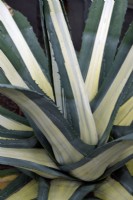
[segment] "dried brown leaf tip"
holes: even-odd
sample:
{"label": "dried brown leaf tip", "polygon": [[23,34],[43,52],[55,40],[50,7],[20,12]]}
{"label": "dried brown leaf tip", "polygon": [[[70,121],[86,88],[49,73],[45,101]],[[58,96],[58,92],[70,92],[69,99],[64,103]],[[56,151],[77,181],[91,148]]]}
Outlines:
{"label": "dried brown leaf tip", "polygon": [[13,16],[13,12],[14,12],[12,8],[6,3],[4,1],[4,3],[8,9],[11,15]]}

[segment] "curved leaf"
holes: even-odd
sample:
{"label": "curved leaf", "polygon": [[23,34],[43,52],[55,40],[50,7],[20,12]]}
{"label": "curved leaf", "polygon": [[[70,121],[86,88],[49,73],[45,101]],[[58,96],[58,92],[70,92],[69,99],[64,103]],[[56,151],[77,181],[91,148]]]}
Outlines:
{"label": "curved leaf", "polygon": [[90,63],[92,53],[96,36],[96,34],[98,27],[102,12],[104,4],[104,1],[102,0],[93,0],[90,7],[88,12],[88,16],[86,21],[85,23],[85,27],[82,38],[82,42],[81,49],[79,55],[79,60],[80,68],[84,79],[85,81],[86,77],[88,71],[88,67]]}
{"label": "curved leaf", "polygon": [[[75,177],[76,177],[81,180],[88,181],[93,181],[99,178],[105,173],[107,169],[120,162],[120,161],[124,161],[119,166],[119,168],[127,162],[133,154],[133,134],[129,134],[129,135],[111,142],[103,146],[96,149],[92,152],[89,155],[78,162],[70,165],[67,165],[61,166],[61,169],[68,172],[68,171]],[[99,168],[97,170],[97,166],[98,164]],[[129,159],[124,159],[127,158]]]}
{"label": "curved leaf", "polygon": [[19,195],[19,198],[27,200],[32,199],[33,199],[37,198],[38,188],[38,182],[34,180],[31,181],[15,193],[6,199],[9,200],[17,200],[18,198]]}
{"label": "curved leaf", "polygon": [[59,179],[51,181],[49,192],[48,200],[58,200],[63,198],[63,200],[67,200],[70,199],[70,198],[76,190],[80,185],[81,184],[80,182],[72,181],[65,180],[61,179]]}
{"label": "curved leaf", "polygon": [[88,92],[88,96],[90,101],[95,97],[98,91],[99,82],[103,56],[104,52],[105,45],[109,28],[110,23],[114,5],[114,0],[106,0],[104,3],[104,5],[99,25],[97,32],[93,49],[91,57],[90,62],[87,73],[85,81],[85,84]]}
{"label": "curved leaf", "polygon": [[[79,123],[80,133],[80,137],[84,142],[88,144],[93,145],[97,144],[98,141],[97,134],[94,121],[86,93],[85,88],[78,61],[76,55],[66,23],[63,14],[59,1],[55,0],[56,1],[44,1],[45,9],[44,11],[45,15],[47,28],[50,36],[50,40],[52,44],[52,46],[57,63],[58,64],[59,72],[61,75],[62,87],[64,88],[65,96],[68,101],[70,108],[69,110],[71,114],[73,120],[75,121],[75,116],[77,120],[78,118]],[[57,44],[58,46],[60,48],[57,48]],[[73,113],[74,111],[74,115],[73,117]],[[77,128],[76,131],[78,132]]]}
{"label": "curved leaf", "polygon": [[[81,159],[84,156],[75,148],[78,148],[78,146],[74,144],[74,140],[78,140],[77,139],[72,128],[71,127],[63,117],[56,107],[47,97],[31,91],[25,90],[21,91],[21,88],[19,92],[19,89],[15,90],[11,86],[7,86],[11,88],[10,89],[6,88],[0,88],[0,92],[4,94],[10,98],[19,105],[23,112],[29,116],[33,121],[35,124],[41,131],[47,139],[51,145],[54,152],[54,154],[57,160],[60,164],[63,163],[68,163],[76,161]],[[36,135],[37,137],[37,132]]]}
{"label": "curved leaf", "polygon": [[124,1],[119,0],[115,0],[114,9],[113,7],[113,12],[112,16],[109,30],[107,40],[105,46],[104,53],[101,70],[100,76],[100,80],[99,87],[101,86],[103,82],[111,68],[117,51],[117,47],[119,42],[120,37],[123,23],[125,15],[127,8],[127,0],[122,0]]}
{"label": "curved leaf", "polygon": [[11,194],[15,192],[29,182],[31,179],[23,174],[20,174],[16,179],[9,184],[6,188],[1,191],[0,192],[0,200],[7,199]]}
{"label": "curved leaf", "polygon": [[133,196],[124,189],[126,188],[123,188],[121,184],[113,179],[109,178],[104,182],[102,182],[104,183],[100,185],[95,192],[95,196],[102,199],[103,200],[107,200],[105,199],[111,200],[117,197],[118,200],[126,200],[124,199],[132,200],[133,198]]}
{"label": "curved leaf", "polygon": [[50,84],[48,80],[44,74],[43,73],[38,63],[29,47],[24,38],[22,34],[17,26],[10,13],[2,1],[0,1],[0,20],[3,24],[8,33],[22,58],[30,74],[34,81],[38,84],[41,89],[45,92],[53,99],[53,92]]}

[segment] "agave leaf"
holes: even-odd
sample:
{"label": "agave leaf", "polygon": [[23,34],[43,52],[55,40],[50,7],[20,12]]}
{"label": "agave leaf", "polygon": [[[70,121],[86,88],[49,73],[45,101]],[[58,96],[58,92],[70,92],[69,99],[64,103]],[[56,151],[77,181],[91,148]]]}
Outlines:
{"label": "agave leaf", "polygon": [[[112,115],[114,110],[116,109],[116,106],[118,102],[118,100],[125,88],[125,86],[129,87],[130,85],[129,79],[132,83],[132,75],[133,69],[132,60],[133,50],[133,46],[132,46],[125,60],[115,78],[109,88],[105,95],[94,112],[93,114],[95,121],[98,133],[100,138],[103,136],[105,131],[108,126]],[[130,78],[131,76],[131,80]]]}
{"label": "agave leaf", "polygon": [[7,78],[4,73],[4,72],[0,67],[0,83],[5,84],[10,84],[9,80]]}
{"label": "agave leaf", "polygon": [[52,180],[50,186],[48,200],[54,200],[52,199],[57,200],[62,199],[63,196],[63,200],[67,200],[70,199],[70,198],[76,190],[79,186],[80,188],[81,183],[76,181],[71,181],[63,179],[59,179],[55,180]]}
{"label": "agave leaf", "polygon": [[125,164],[129,159],[130,161],[132,157],[133,159],[133,146],[129,144],[129,148],[126,148],[124,152],[119,156],[120,157],[116,159],[111,161],[109,167],[112,168],[110,167],[114,168],[112,167],[118,164],[116,163],[120,164],[118,163],[122,163],[122,160]]}
{"label": "agave leaf", "polygon": [[[12,40],[6,30],[2,23],[0,23],[0,47],[1,51],[5,54],[7,58],[5,59],[8,59],[8,64],[10,61],[10,65],[9,63],[8,68],[6,68],[5,63],[2,63],[1,73],[1,77],[4,82],[2,82],[7,84],[11,82],[10,81],[18,85],[20,83],[13,80],[13,79],[10,74],[11,70],[12,71],[14,72],[16,77],[19,82],[24,85],[23,81],[24,83],[25,81],[25,86],[31,88],[40,92],[42,92],[42,91],[35,82],[32,78],[28,70],[19,53]],[[8,75],[8,77],[4,76],[7,75]],[[12,48],[12,52],[11,50]]]}
{"label": "agave leaf", "polygon": [[2,1],[0,1],[0,20],[3,24],[13,42],[22,58],[30,74],[34,81],[38,84],[41,89],[45,92],[53,99],[53,94],[51,86],[48,80],[42,71],[38,63],[30,49],[23,36],[15,22],[12,17],[10,13]]}
{"label": "agave leaf", "polygon": [[121,138],[119,137],[125,136],[129,134],[132,134],[133,132],[133,125],[129,125],[131,126],[113,126],[111,136],[116,139],[117,138]]}
{"label": "agave leaf", "polygon": [[[129,52],[131,52],[133,41],[132,30],[133,32],[133,23],[132,23],[129,28],[123,40],[120,45],[114,62],[111,69],[102,86],[100,89],[98,94],[92,103],[92,106],[91,104],[94,113],[98,108],[100,104],[107,95],[107,91],[109,91],[109,88],[113,87],[111,86],[113,82],[112,80],[114,80],[115,81],[117,76],[119,73],[120,69],[123,65],[127,58],[129,54]],[[133,73],[131,71],[131,74],[125,86],[123,94],[120,97],[120,98],[116,104],[112,111],[111,111],[110,106],[111,98],[108,102],[110,105],[109,104],[108,108],[112,113],[108,119],[109,119],[108,127],[105,128],[106,130],[103,137],[102,142],[106,140],[107,140],[108,136],[112,126],[118,110],[120,106],[130,99],[132,96],[132,88],[133,86],[132,81],[133,77]],[[106,110],[108,114],[109,113],[105,108],[104,106],[104,110]],[[113,97],[115,93],[116,95],[116,89],[114,94],[113,92]],[[102,121],[101,117],[100,115],[100,120]],[[132,63],[131,65],[131,70],[132,68]],[[131,118],[129,121],[133,118],[131,116]],[[105,124],[104,126],[106,126]],[[107,121],[107,118],[106,119]]]}
{"label": "agave leaf", "polygon": [[133,158],[133,153],[131,152],[133,152],[132,148],[130,148],[126,150],[125,151],[119,160],[118,158],[117,161],[115,163],[111,163],[109,168],[105,171],[104,175],[101,176],[100,180],[104,179],[111,175],[111,174],[117,170],[118,170],[122,167]]}
{"label": "agave leaf", "polygon": [[[33,54],[40,66],[43,72],[47,78],[50,83],[52,82],[50,81],[52,81],[50,76],[51,70],[52,69],[48,68],[48,59],[45,54],[39,43],[37,38],[36,37],[35,32],[34,34],[33,29],[30,24],[27,20],[25,16],[23,16],[20,12],[16,11],[13,11],[13,18],[21,32],[26,41],[30,48]],[[34,44],[33,42],[34,40]]]}
{"label": "agave leaf", "polygon": [[27,126],[30,126],[27,120],[24,116],[21,116],[16,113],[14,113],[14,112],[9,110],[6,108],[2,106],[0,106],[0,114],[6,117],[7,118],[11,119],[18,122],[23,124]]}
{"label": "agave leaf", "polygon": [[61,86],[61,80],[60,80],[61,78],[59,74],[59,71],[58,66],[56,62],[54,57],[54,53],[52,47],[52,45],[50,45],[51,54],[52,66],[53,82],[54,88],[55,98],[56,104],[59,109],[63,114],[64,112],[64,118],[65,116],[65,106],[63,100],[63,94],[62,90],[63,90]]}
{"label": "agave leaf", "polygon": [[39,180],[39,187],[38,196],[37,200],[47,200],[48,198],[49,188],[49,184],[44,178],[40,177]]}
{"label": "agave leaf", "polygon": [[58,167],[56,165],[49,156],[47,152],[43,149],[28,149],[8,148],[0,148],[0,164],[9,165],[19,168],[25,169],[35,173],[43,177],[49,178],[52,179],[59,177],[63,177],[67,178],[67,176],[58,171]]}
{"label": "agave leaf", "polygon": [[[111,65],[110,71],[107,76],[103,83],[103,84],[99,90],[99,91],[96,97],[92,103],[91,105],[93,110],[95,111],[98,106],[104,97],[113,81],[118,73],[128,54],[131,49],[133,42],[133,34],[132,36],[133,28],[133,23],[131,23],[131,24],[128,29],[128,30],[125,35],[117,51],[117,53],[114,61],[112,67]],[[129,89],[127,86],[127,90],[130,90],[130,92],[128,91],[125,96],[126,98],[127,96],[126,101],[130,98],[128,97],[131,92],[131,94],[132,96],[132,84],[131,87]],[[125,102],[121,102],[122,105]],[[130,82],[132,83],[132,81]],[[132,80],[132,77],[131,78]],[[124,98],[123,99],[124,101]]]}
{"label": "agave leaf", "polygon": [[4,71],[5,75],[9,81],[12,85],[20,86],[21,87],[29,89],[28,88],[28,87],[21,77],[15,69],[12,64],[8,59],[4,53],[0,50],[0,65],[2,70]]}
{"label": "agave leaf", "polygon": [[[74,48],[71,39],[65,20],[63,14],[59,1],[45,1],[45,16],[47,24],[47,28],[50,36],[50,39],[56,60],[57,64],[58,64],[59,72],[61,75],[62,87],[64,88],[65,92],[65,96],[68,101],[67,103],[69,104],[72,120],[78,119],[79,123],[75,123],[75,125],[79,124],[80,132],[80,138],[86,143],[93,145],[97,144],[98,139],[94,121],[88,101],[83,80],[78,62]],[[76,129],[77,133],[78,131],[78,126]],[[59,47],[58,49],[56,48]],[[74,112],[74,117],[73,115]]]}
{"label": "agave leaf", "polygon": [[70,200],[80,200],[84,198],[84,197],[95,189],[95,185],[91,184],[92,185],[83,185],[77,189],[73,195],[71,196]]}
{"label": "agave leaf", "polygon": [[133,175],[133,159],[126,164],[126,165],[132,177]]}
{"label": "agave leaf", "polygon": [[133,121],[133,97],[132,97],[120,107],[115,119],[114,124],[114,125],[125,126],[130,126]]}
{"label": "agave leaf", "polygon": [[[71,127],[63,117],[56,107],[47,97],[31,91],[25,90],[22,91],[18,89],[17,90],[13,89],[10,85],[10,89],[6,88],[5,89],[1,88],[0,92],[4,94],[10,98],[19,105],[19,106],[25,114],[31,118],[34,123],[41,131],[47,139],[51,145],[54,152],[54,154],[56,158],[59,163],[67,163],[74,162],[79,160],[84,156],[78,151],[80,147],[74,144],[74,142],[78,140],[75,135],[74,131]],[[38,133],[36,133],[37,138],[38,137]]]}
{"label": "agave leaf", "polygon": [[44,14],[43,12],[44,8],[44,2],[41,0],[39,0],[39,4],[40,14],[41,25],[42,31],[43,40],[45,45],[44,48],[47,55],[49,59],[48,60],[49,63],[51,60],[50,50],[49,46],[48,35],[46,28],[46,24]]}
{"label": "agave leaf", "polygon": [[25,139],[18,139],[11,137],[13,138],[1,137],[0,138],[0,147],[15,148],[30,148],[34,147],[37,143],[38,142],[35,136],[33,136],[33,137]]}
{"label": "agave leaf", "polygon": [[[119,163],[119,168],[127,162],[131,157],[133,153],[133,143],[132,138],[133,140],[132,134],[129,134],[129,135],[116,140],[105,145],[96,149],[96,150],[92,152],[88,156],[84,158],[80,161],[76,163],[69,165],[61,166],[62,170],[69,171],[73,176],[85,181],[93,181],[99,178],[100,178],[101,174],[102,176],[106,170],[114,165],[115,165],[121,161],[120,165]],[[97,170],[97,165],[100,165],[99,170]],[[114,169],[113,167],[113,170],[110,172],[112,173]]]}
{"label": "agave leaf", "polygon": [[132,188],[133,182],[133,178],[126,167],[125,166],[115,172],[112,177],[122,185],[132,196],[133,194],[133,186]]}
{"label": "agave leaf", "polygon": [[109,30],[105,46],[104,53],[101,70],[100,76],[100,80],[99,87],[101,86],[103,82],[111,68],[116,54],[117,49],[117,45],[118,45],[121,32],[124,19],[125,14],[127,9],[127,0],[122,0],[124,1],[119,0],[115,0],[114,9],[113,7],[113,12],[112,16]]}
{"label": "agave leaf", "polygon": [[85,81],[85,84],[88,92],[88,96],[90,101],[95,97],[98,91],[98,87],[99,83],[100,74],[102,62],[104,51],[106,41],[109,28],[110,23],[113,10],[114,4],[114,0],[108,1],[108,0],[104,2],[104,5],[102,13],[101,18],[97,32],[93,49],[90,62],[87,73]]}
{"label": "agave leaf", "polygon": [[[51,55],[52,61],[54,65],[52,66],[54,79],[53,77],[54,88],[56,101],[56,102],[58,101],[57,105],[59,105],[59,109],[63,111],[61,112],[65,111],[63,112],[67,114],[64,114],[64,115],[72,125],[76,131],[78,136],[79,136],[79,123],[77,123],[78,119],[77,112],[73,96],[69,82],[68,78],[66,75],[65,67],[61,67],[64,66],[64,61],[62,57],[60,55],[62,54],[61,51],[58,41],[55,40],[55,37],[53,37],[53,33],[54,31],[54,36],[56,36],[54,29],[51,22],[48,22],[52,19],[49,19],[49,14],[48,16],[46,11],[45,14],[45,16],[47,24],[47,29],[49,32],[50,41]],[[62,100],[62,103],[58,103],[61,102]],[[63,79],[61,78],[62,76],[63,78]],[[56,96],[58,95],[59,93],[59,96]],[[73,112],[70,111],[73,110]],[[65,110],[66,107],[66,112]],[[65,93],[64,91],[65,89]],[[61,92],[62,91],[64,92]],[[57,95],[56,94],[57,92]]]}
{"label": "agave leaf", "polygon": [[96,34],[98,27],[102,12],[104,4],[104,1],[102,0],[94,0],[93,2],[92,0],[91,6],[89,10],[88,15],[86,22],[85,27],[82,38],[82,42],[81,49],[79,55],[79,60],[80,68],[84,79],[85,81],[86,77],[88,71],[88,67],[90,63],[92,53],[96,36]]}
{"label": "agave leaf", "polygon": [[11,138],[18,139],[22,139],[29,138],[33,136],[34,136],[34,132],[32,131],[23,131],[9,130],[5,128],[4,129],[1,125],[0,128],[0,137]]}
{"label": "agave leaf", "polygon": [[34,180],[33,180],[28,183],[18,191],[6,199],[9,200],[17,200],[18,198],[18,197],[22,199],[29,200],[29,199],[33,199],[37,198],[38,190],[38,182]]}
{"label": "agave leaf", "polygon": [[0,114],[0,118],[1,124],[0,125],[6,128],[7,129],[11,130],[26,131],[31,131],[32,129],[32,128],[18,122],[11,119],[5,117],[1,115]]}
{"label": "agave leaf", "polygon": [[[111,168],[112,166],[112,169],[106,175],[106,176],[110,174],[114,171],[122,166],[129,160],[132,158],[133,150],[133,143],[129,143],[131,142],[127,143],[122,143],[118,145],[114,145],[111,150],[106,150],[104,154],[103,152],[100,157],[100,155],[96,157],[91,161],[87,164],[82,167],[82,166],[74,170],[71,171],[72,175],[73,175],[81,179],[81,180],[90,181],[96,180],[98,178],[103,174],[108,167]],[[96,162],[99,163],[101,162],[100,168],[97,174],[96,175],[97,168],[94,167]],[[107,158],[109,154],[110,156],[110,158],[115,161],[111,163]],[[88,169],[90,169],[89,172],[90,170],[92,174],[87,175],[88,171]],[[118,165],[116,169],[116,164],[116,163],[119,163],[119,167]],[[121,150],[121,145],[123,145],[123,147]],[[118,156],[119,154],[120,158],[118,160]],[[120,163],[118,162],[123,161]],[[120,150],[121,152],[121,153],[119,152]],[[103,163],[106,162],[106,164]],[[115,166],[114,169],[113,166],[114,166]],[[114,155],[117,154],[116,156]],[[92,176],[93,173],[93,178]],[[130,156],[131,154],[131,158]]]}
{"label": "agave leaf", "polygon": [[0,147],[16,147],[20,148],[21,147],[25,147],[29,148],[34,146],[37,144],[37,140],[34,136],[33,130],[29,125],[26,119],[26,118],[20,116],[2,107],[0,107],[0,143]]}
{"label": "agave leaf", "polygon": [[115,180],[111,178],[109,178],[104,182],[100,184],[100,185],[95,192],[95,196],[102,199],[103,200],[107,200],[105,199],[111,200],[117,197],[118,200],[126,200],[124,199],[132,200],[133,198],[133,196],[129,193],[128,192],[120,183]]}
{"label": "agave leaf", "polygon": [[21,174],[11,182],[10,181],[8,185],[7,186],[7,187],[0,191],[0,199],[3,200],[1,199],[6,199],[8,197],[13,193],[15,192],[31,180],[31,179],[23,174]]}
{"label": "agave leaf", "polygon": [[6,129],[10,130],[21,131],[31,132],[32,130],[32,129],[28,124],[25,118],[18,115],[0,106],[0,126],[1,126]]}
{"label": "agave leaf", "polygon": [[94,197],[89,198],[91,197],[87,198],[84,198],[84,200],[101,200],[101,199]]}

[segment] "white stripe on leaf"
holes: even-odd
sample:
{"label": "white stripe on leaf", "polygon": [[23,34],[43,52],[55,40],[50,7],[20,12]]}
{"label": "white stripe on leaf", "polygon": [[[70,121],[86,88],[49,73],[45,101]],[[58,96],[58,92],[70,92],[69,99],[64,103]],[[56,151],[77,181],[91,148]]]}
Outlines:
{"label": "white stripe on leaf", "polygon": [[10,13],[2,1],[0,0],[0,21],[2,22],[6,29],[8,33],[15,45],[23,60],[27,68],[31,75],[31,76],[36,83],[50,98],[54,99],[53,94],[52,88],[49,82],[43,73],[38,63],[30,49],[23,36],[16,24],[12,17]]}
{"label": "white stripe on leaf", "polygon": [[83,157],[71,144],[66,138],[56,124],[54,124],[50,118],[40,109],[40,107],[21,92],[20,92],[16,90],[4,89],[0,88],[0,92],[13,100],[22,110],[23,111],[28,114],[29,118],[30,117],[45,136],[51,145],[53,149],[55,156],[57,160],[60,164],[69,163],[73,162],[78,161]]}
{"label": "white stripe on leaf", "polygon": [[0,68],[3,70],[6,77],[12,85],[21,87],[29,89],[28,87],[21,77],[13,66],[12,64],[8,59],[4,53],[0,50]]}
{"label": "white stripe on leaf", "polygon": [[126,84],[130,76],[133,71],[133,46],[132,46],[127,56],[118,73],[111,85],[102,101],[101,102],[98,107],[93,114],[94,116],[95,121],[98,133],[100,137],[102,136],[107,127],[111,116],[116,104],[118,99],[122,92],[124,87]]}
{"label": "white stripe on leaf", "polygon": [[127,126],[131,125],[131,124],[133,121],[133,97],[131,97],[125,104],[120,107],[115,119],[114,124],[114,125]]}
{"label": "white stripe on leaf", "polygon": [[50,9],[50,13],[52,20],[53,25],[62,51],[62,53],[64,60],[67,73],[70,83],[74,97],[79,118],[80,134],[81,139],[86,143],[94,145],[97,144],[98,140],[95,124],[93,117],[88,100],[88,99],[83,80],[80,70],[79,64],[77,60],[76,54],[73,46],[69,32],[64,18],[60,4],[58,0],[47,0]]}
{"label": "white stripe on leaf", "polygon": [[123,184],[121,184],[117,181],[109,177],[109,178],[102,183],[98,186],[94,193],[96,197],[97,197],[103,200],[111,200],[115,199],[120,200],[133,200],[133,196],[125,189],[126,188],[121,185]]}
{"label": "white stripe on leaf", "polygon": [[77,189],[78,188],[79,188],[81,184],[80,182],[72,181],[61,179],[56,179],[58,180],[53,180],[51,181],[49,193],[48,200],[66,200],[70,199],[70,198]]}
{"label": "white stripe on leaf", "polygon": [[111,19],[114,5],[114,0],[106,0],[104,4],[104,6],[101,18],[96,36],[90,63],[88,68],[88,72],[86,78],[85,83],[89,98],[90,101],[94,98],[97,93],[98,89],[100,72],[101,68],[104,51],[105,46],[108,32]]}
{"label": "white stripe on leaf", "polygon": [[0,116],[0,126],[1,126],[9,130],[24,131],[32,131],[32,128],[16,121],[8,118],[1,115]]}

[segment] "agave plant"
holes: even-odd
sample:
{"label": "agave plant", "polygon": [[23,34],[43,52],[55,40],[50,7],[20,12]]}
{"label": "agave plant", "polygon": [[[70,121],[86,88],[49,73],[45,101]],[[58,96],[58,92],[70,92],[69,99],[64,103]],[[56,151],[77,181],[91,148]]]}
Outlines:
{"label": "agave plant", "polygon": [[127,6],[127,0],[93,0],[89,10],[82,38],[82,43],[80,52],[76,52],[73,46],[68,26],[68,22],[62,2],[58,0],[39,0],[40,5],[41,21],[45,46],[45,53],[43,52],[29,23],[23,15],[14,10],[9,10],[5,4],[0,0],[0,93],[8,97],[18,105],[24,114],[24,116],[20,116],[0,106],[0,164],[12,166],[8,169],[0,170],[0,199],[17,200],[17,199],[28,200],[34,199],[43,200],[94,200],[98,199],[109,200],[116,198],[120,200],[133,200],[133,126],[132,124],[133,118],[133,22],[130,26],[122,41],[119,40]]}

